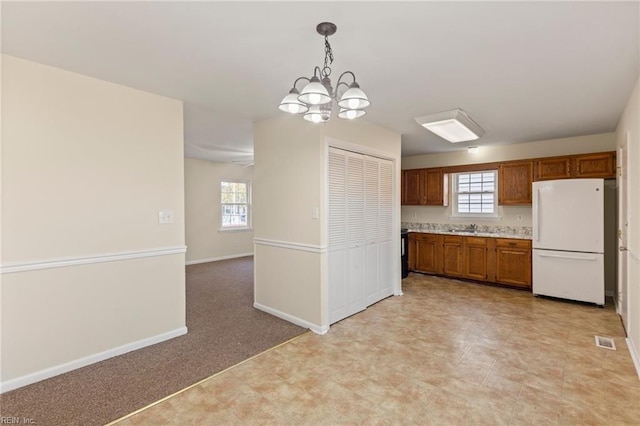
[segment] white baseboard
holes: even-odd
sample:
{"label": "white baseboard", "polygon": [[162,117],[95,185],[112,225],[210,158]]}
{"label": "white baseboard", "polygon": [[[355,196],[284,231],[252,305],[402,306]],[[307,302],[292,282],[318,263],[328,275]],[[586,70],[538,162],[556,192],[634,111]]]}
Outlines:
{"label": "white baseboard", "polygon": [[231,259],[250,256],[253,256],[253,252],[249,252],[251,253],[246,253],[238,254],[223,256],[213,258],[194,260],[188,261],[184,264],[188,265],[191,265],[205,263]]}
{"label": "white baseboard", "polygon": [[329,326],[320,326],[311,323],[307,321],[286,313],[270,307],[254,302],[253,306],[257,309],[265,312],[299,326],[310,329],[313,332],[320,335],[323,335],[327,333],[329,329]]}
{"label": "white baseboard", "polygon": [[631,338],[627,337],[626,342],[630,352],[635,368],[639,378],[640,378],[640,357],[634,343]]}
{"label": "white baseboard", "polygon": [[124,345],[99,353],[32,373],[0,383],[0,393],[6,392],[40,381],[95,363],[145,347],[158,343],[183,335],[187,333],[187,327],[180,328]]}

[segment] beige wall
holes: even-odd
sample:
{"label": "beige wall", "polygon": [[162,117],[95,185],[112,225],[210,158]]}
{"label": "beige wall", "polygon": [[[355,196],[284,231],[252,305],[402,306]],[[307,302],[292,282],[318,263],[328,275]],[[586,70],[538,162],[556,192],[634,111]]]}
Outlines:
{"label": "beige wall", "polygon": [[410,169],[469,164],[503,161],[543,157],[610,151],[616,150],[615,133],[605,133],[601,134],[590,135],[505,145],[480,146],[479,152],[472,154],[468,153],[466,148],[451,152],[402,157],[402,169]]}
{"label": "beige wall", "polygon": [[617,145],[622,146],[626,143],[630,166],[627,172],[627,184],[630,189],[630,198],[628,202],[628,209],[630,213],[628,232],[628,269],[627,290],[625,298],[628,303],[628,322],[627,331],[630,344],[634,353],[637,371],[640,376],[640,192],[637,188],[640,188],[640,77],[634,89],[630,95],[630,98],[616,130]]}
{"label": "beige wall", "polygon": [[[402,169],[410,169],[493,162],[542,157],[597,152],[612,151],[616,150],[615,133],[600,134],[506,145],[480,147],[479,153],[469,154],[466,149],[444,153],[402,157]],[[531,206],[499,206],[498,210],[499,220],[464,220],[451,218],[451,207],[421,206],[402,206],[402,222],[439,223],[454,223],[458,224],[475,223],[481,225],[532,226]]]}
{"label": "beige wall", "polygon": [[[53,375],[128,349],[185,332],[184,267],[184,189],[182,108],[181,102],[9,56],[2,56],[2,186],[1,379],[4,390]],[[174,223],[158,225],[159,210],[173,210]]]}
{"label": "beige wall", "polygon": [[[314,125],[305,121],[299,116],[281,115],[274,119],[257,122],[254,127],[254,205],[256,306],[319,332],[327,331],[328,327],[326,296],[326,217],[326,175],[327,147],[330,140],[338,140],[364,149],[384,154],[399,164],[400,156],[400,135],[362,121],[346,122],[336,118],[323,125]],[[399,166],[396,178],[397,206],[399,206]],[[321,215],[317,220],[312,217],[312,211],[317,208]],[[399,210],[394,217],[399,231]]]}
{"label": "beige wall", "polygon": [[187,252],[186,256],[187,264],[199,263],[249,255],[253,254],[253,230],[231,231],[220,231],[221,219],[220,196],[220,182],[224,179],[247,181],[252,185],[253,177],[253,166],[248,167],[226,163],[220,163],[197,159],[185,158],[185,215]]}

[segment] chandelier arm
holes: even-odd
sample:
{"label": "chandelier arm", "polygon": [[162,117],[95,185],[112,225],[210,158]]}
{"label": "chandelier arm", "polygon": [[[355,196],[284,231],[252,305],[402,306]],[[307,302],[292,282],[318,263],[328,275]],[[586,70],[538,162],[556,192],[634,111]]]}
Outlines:
{"label": "chandelier arm", "polygon": [[342,78],[347,74],[350,74],[354,83],[356,80],[356,78],[354,73],[350,71],[346,71],[342,73],[338,79],[336,88],[337,87],[342,83],[347,85],[348,87],[348,84],[344,82],[342,82]]}
{"label": "chandelier arm", "polygon": [[315,66],[314,71],[314,76],[320,78],[320,80],[323,76],[322,70],[319,66]]}
{"label": "chandelier arm", "polygon": [[296,88],[297,85],[300,80],[306,80],[308,83],[310,80],[310,79],[306,77],[300,77],[296,79],[293,85],[293,88]]}
{"label": "chandelier arm", "polygon": [[[350,85],[343,81],[338,81],[334,93],[334,99],[338,100],[341,96],[341,94],[339,95],[338,91],[339,89],[343,84],[348,90],[349,86]],[[346,89],[345,90],[346,92]]]}

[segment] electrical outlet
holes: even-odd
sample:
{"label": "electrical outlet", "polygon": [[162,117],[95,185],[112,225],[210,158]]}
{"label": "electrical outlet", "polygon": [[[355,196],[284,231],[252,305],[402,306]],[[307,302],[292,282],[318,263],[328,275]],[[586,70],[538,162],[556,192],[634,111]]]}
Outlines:
{"label": "electrical outlet", "polygon": [[173,215],[173,211],[159,211],[158,214],[159,224],[168,224],[173,223],[174,219]]}
{"label": "electrical outlet", "polygon": [[516,216],[516,220],[518,221],[522,221],[523,219],[523,218],[522,214],[517,214]]}

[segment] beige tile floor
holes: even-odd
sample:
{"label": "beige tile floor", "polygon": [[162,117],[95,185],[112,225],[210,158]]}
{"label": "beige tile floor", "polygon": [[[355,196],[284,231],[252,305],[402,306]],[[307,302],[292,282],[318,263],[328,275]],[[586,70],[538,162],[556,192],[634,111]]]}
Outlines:
{"label": "beige tile floor", "polygon": [[[230,424],[422,424],[471,425],[534,424],[640,424],[640,382],[625,342],[623,329],[612,305],[602,309],[586,305],[534,297],[527,292],[412,274],[403,283],[404,296],[387,298],[363,312],[335,324],[325,337],[308,333],[217,375],[120,421],[118,425]],[[597,348],[594,343],[595,334],[614,338],[618,351]]]}

